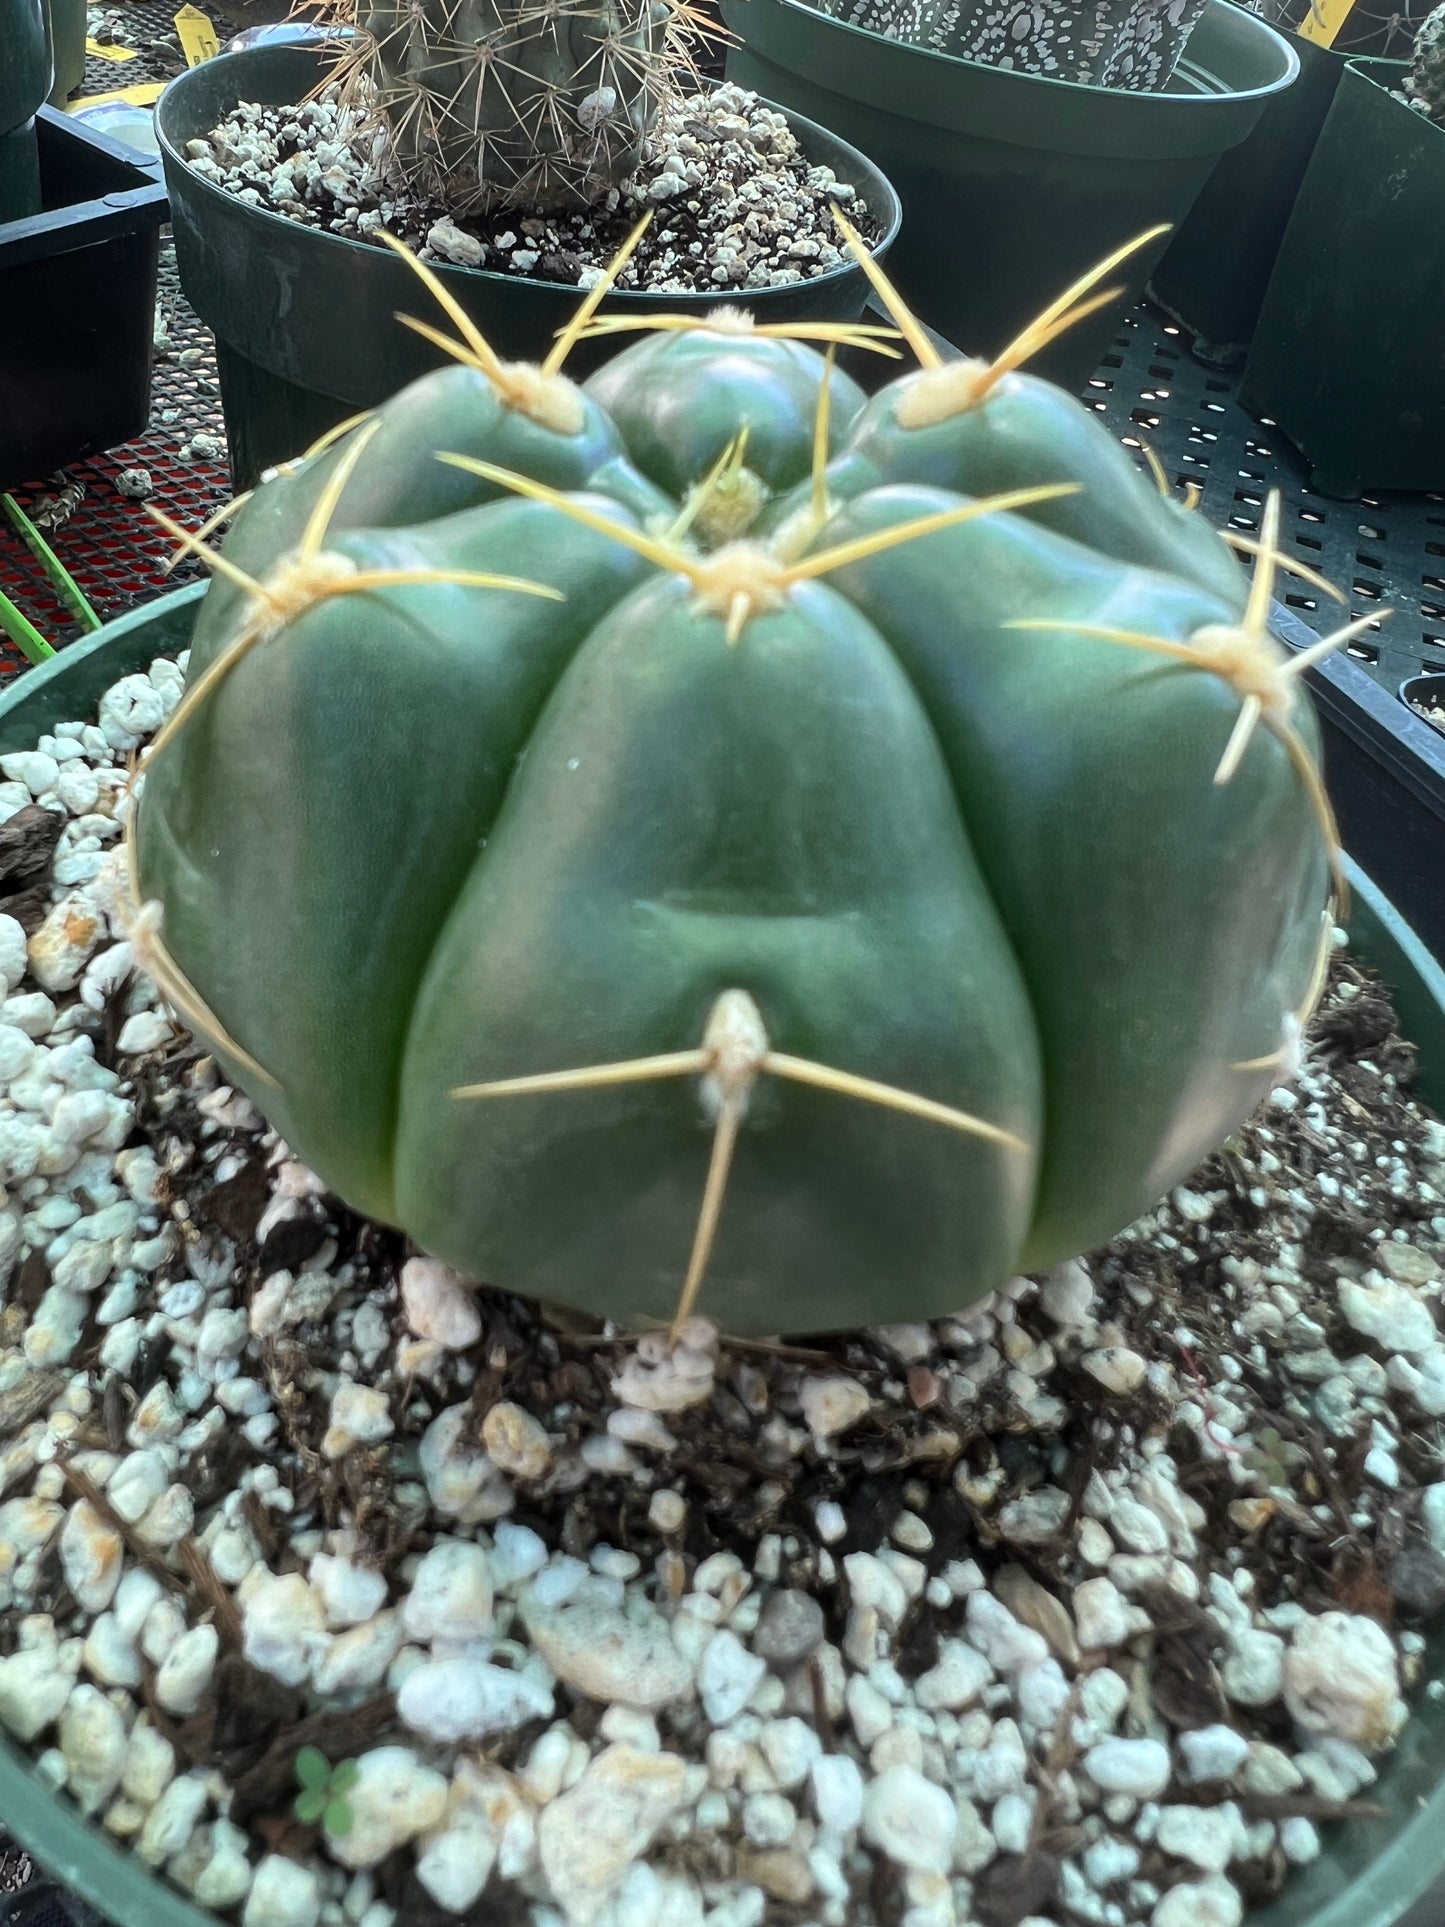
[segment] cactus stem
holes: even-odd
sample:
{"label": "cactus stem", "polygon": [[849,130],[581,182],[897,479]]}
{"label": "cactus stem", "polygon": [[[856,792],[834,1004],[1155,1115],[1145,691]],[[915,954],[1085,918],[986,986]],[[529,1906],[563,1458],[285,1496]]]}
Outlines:
{"label": "cactus stem", "polygon": [[695,520],[725,476],[741,469],[750,427],[745,423],[743,429],[727,445],[699,484],[689,491],[688,497],[678,515],[664,532],[661,539],[668,544],[679,543],[691,528]]}
{"label": "cactus stem", "polygon": [[785,584],[816,578],[859,560],[949,527],[988,515],[1080,493],[1079,483],[1060,483],[1007,491],[877,531],[807,557],[787,567]]}
{"label": "cactus stem", "polygon": [[582,336],[589,339],[615,334],[641,332],[705,332],[741,336],[747,335],[812,343],[830,343],[901,360],[900,351],[891,344],[898,339],[898,329],[879,324],[849,323],[755,323],[750,313],[725,305],[702,316],[675,315],[655,316],[605,315],[590,320]]}
{"label": "cactus stem", "polygon": [[581,431],[586,415],[580,393],[564,375],[525,363],[504,363],[470,317],[436,274],[397,238],[382,230],[379,237],[408,264],[459,331],[461,343],[455,342],[413,317],[398,315],[398,319],[450,355],[485,376],[507,406],[560,435],[574,435]]}
{"label": "cactus stem", "polygon": [[692,578],[698,559],[638,530],[591,509],[561,491],[513,471],[472,457],[450,452],[438,452],[437,459],[525,497],[545,503],[571,519],[629,546],[660,569]]}
{"label": "cactus stem", "polygon": [[672,1326],[672,1342],[694,1308],[714,1242],[738,1133],[759,1074],[766,1074],[888,1108],[971,1135],[1027,1155],[1033,1148],[1015,1133],[933,1099],[807,1059],[772,1051],[758,1006],[747,992],[734,988],[722,993],[713,1004],[700,1049],[454,1087],[449,1094],[455,1100],[546,1094],[628,1084],[694,1074],[703,1076],[702,1095],[714,1118],[713,1145],[692,1249]]}
{"label": "cactus stem", "polygon": [[314,440],[303,452],[299,460],[305,462],[324,452],[354,429],[365,423],[373,411],[362,410],[333,425]]}
{"label": "cactus stem", "polygon": [[649,211],[642,216],[599,280],[589,292],[564,329],[559,332],[553,346],[541,365],[543,376],[557,375],[568,356],[639,244],[653,217]]}
{"label": "cactus stem", "polygon": [[1322,915],[1320,936],[1308,986],[1300,1005],[1284,1014],[1282,1022],[1283,1039],[1277,1050],[1263,1056],[1231,1063],[1229,1069],[1242,1074],[1257,1074],[1266,1070],[1282,1073],[1286,1081],[1294,1081],[1303,1066],[1303,1042],[1306,1029],[1324,995],[1328,980],[1329,959],[1333,948],[1334,913],[1328,909]]}
{"label": "cactus stem", "polygon": [[832,203],[830,211],[848,247],[885,307],[899,332],[912,350],[921,367],[926,370],[941,367],[944,359],[924,326],[910,310],[858,233],[837,204]]}
{"label": "cactus stem", "polygon": [[831,417],[831,382],[836,360],[836,348],[830,344],[825,353],[824,377],[820,385],[814,427],[811,472],[811,514],[819,531],[828,519],[830,504],[827,477],[827,467],[829,458]]}
{"label": "cactus stem", "polygon": [[328,477],[309,515],[296,551],[297,559],[304,563],[312,561],[319,555],[342,496],[368,446],[382,426],[380,418],[375,418],[359,429],[342,454]]}
{"label": "cactus stem", "polygon": [[278,1081],[255,1058],[239,1046],[172,959],[160,935],[163,908],[159,900],[141,902],[131,915],[127,933],[136,961],[156,985],[162,997],[177,1011],[190,1029],[204,1041],[248,1070],[254,1077],[276,1091],[282,1089]]}
{"label": "cactus stem", "polygon": [[322,549],[330,518],[376,424],[361,435],[329,480],[309,519],[300,547],[283,558],[264,582],[258,582],[158,510],[150,509],[153,518],[187,550],[240,588],[254,604],[231,642],[186,690],[181,701],[152,741],[152,756],[172,740],[245,655],[316,604],[334,597],[386,588],[447,583],[527,594],[558,601],[566,599],[556,587],[489,572],[419,568],[361,570],[349,557]]}

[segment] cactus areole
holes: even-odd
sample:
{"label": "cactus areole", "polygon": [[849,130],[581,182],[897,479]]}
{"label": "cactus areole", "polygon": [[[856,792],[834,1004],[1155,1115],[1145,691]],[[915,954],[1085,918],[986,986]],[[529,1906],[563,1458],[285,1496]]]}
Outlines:
{"label": "cactus areole", "polygon": [[340,1197],[478,1280],[629,1322],[669,1318],[683,1300],[737,1333],[797,1332],[948,1315],[1023,1269],[1053,1265],[1112,1236],[1184,1177],[1288,1071],[1328,948],[1333,829],[1298,667],[1265,633],[1275,526],[1267,514],[1253,588],[1205,521],[1155,487],[1087,410],[1015,365],[1077,297],[996,363],[942,363],[904,309],[902,373],[869,401],[814,345],[725,315],[646,332],[580,389],[559,372],[565,341],[541,369],[499,363],[474,331],[454,366],[420,380],[333,444],[267,480],[239,510],[198,623],[184,701],[148,758],[133,842],[137,952],[231,1077]]}

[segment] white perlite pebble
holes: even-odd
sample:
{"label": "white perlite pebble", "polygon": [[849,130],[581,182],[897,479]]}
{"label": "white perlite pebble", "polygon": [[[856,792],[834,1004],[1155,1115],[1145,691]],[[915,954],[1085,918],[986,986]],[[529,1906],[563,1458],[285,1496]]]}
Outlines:
{"label": "white perlite pebble", "polygon": [[324,1615],[321,1602],[301,1574],[295,1573],[278,1576],[268,1574],[249,1595],[243,1607],[243,1651],[249,1661],[287,1685],[299,1685],[325,1651],[328,1637],[324,1630]]}
{"label": "white perlite pebble", "polygon": [[1131,1615],[1128,1601],[1109,1578],[1101,1576],[1081,1583],[1072,1592],[1072,1606],[1079,1645],[1086,1650],[1106,1649],[1124,1644],[1131,1635]]}
{"label": "white perlite pebble", "polygon": [[804,1421],[817,1439],[825,1439],[841,1434],[860,1421],[870,1408],[872,1400],[865,1387],[854,1379],[840,1375],[804,1376],[797,1390]]}
{"label": "white perlite pebble", "polygon": [[242,1927],[314,1927],[320,1916],[323,1894],[321,1869],[301,1865],[287,1857],[273,1854],[262,1859],[256,1868],[242,1915]]}
{"label": "white perlite pebble", "polygon": [[155,1683],[156,1698],[164,1710],[181,1718],[188,1718],[196,1712],[210,1685],[215,1669],[219,1648],[219,1635],[214,1625],[202,1624],[185,1633],[170,1650],[158,1671]]}
{"label": "white perlite pebble", "polygon": [[1299,1725],[1312,1734],[1333,1736],[1374,1752],[1392,1744],[1408,1714],[1399,1692],[1398,1668],[1393,1643],[1377,1622],[1359,1615],[1328,1612],[1302,1621],[1295,1630],[1283,1661],[1282,1683],[1286,1706]]}
{"label": "white perlite pebble", "polygon": [[497,1855],[498,1842],[496,1832],[483,1814],[463,1809],[440,1830],[430,1835],[416,1856],[416,1878],[440,1907],[458,1915],[468,1912],[485,1888]]}
{"label": "white perlite pebble", "polygon": [[1412,1288],[1383,1277],[1371,1284],[1345,1279],[1339,1285],[1339,1307],[1346,1322],[1355,1330],[1379,1344],[1385,1350],[1410,1357],[1429,1351],[1439,1336],[1429,1304]]}
{"label": "white perlite pebble", "polygon": [[481,1321],[474,1290],[453,1270],[431,1257],[413,1257],[403,1265],[400,1282],[403,1305],[409,1329],[419,1337],[435,1341],[447,1350],[460,1351],[475,1343],[481,1334]]}
{"label": "white perlite pebble", "polygon": [[892,1766],[869,1783],[863,1796],[862,1836],[897,1863],[917,1872],[941,1874],[949,1871],[958,1824],[958,1811],[947,1793],[909,1765]]}
{"label": "white perlite pebble", "polygon": [[457,1657],[419,1663],[407,1673],[398,1693],[398,1713],[408,1727],[436,1743],[450,1744],[517,1729],[535,1719],[551,1717],[555,1700],[539,1662],[519,1671],[471,1657]]}
{"label": "white perlite pebble", "polygon": [[1084,1755],[1083,1765],[1092,1780],[1103,1792],[1124,1794],[1137,1799],[1154,1799],[1167,1788],[1171,1775],[1169,1748],[1157,1740],[1112,1738],[1092,1746]]}
{"label": "white perlite pebble", "polygon": [[14,990],[24,976],[27,964],[27,947],[24,929],[14,917],[0,914],[0,980],[7,996]]}
{"label": "white perlite pebble", "polygon": [[915,1684],[915,1696],[919,1705],[929,1710],[960,1711],[974,1704],[994,1677],[993,1667],[985,1657],[967,1642],[956,1639],[946,1639],[940,1642],[938,1659],[934,1667],[919,1677]]}
{"label": "white perlite pebble", "polygon": [[1162,1851],[1188,1861],[1208,1873],[1221,1873],[1247,1843],[1239,1808],[1230,1801],[1215,1807],[1206,1808],[1184,1805],[1166,1805],[1160,1810],[1154,1841]]}
{"label": "white perlite pebble", "polygon": [[68,1699],[74,1678],[74,1669],[63,1665],[54,1651],[47,1647],[24,1648],[0,1661],[0,1723],[21,1742],[30,1743],[58,1718]]}
{"label": "white perlite pebble", "polygon": [[512,1401],[502,1401],[488,1409],[482,1424],[483,1443],[491,1459],[502,1471],[519,1480],[534,1481],[542,1478],[549,1469],[552,1458],[552,1445],[547,1431],[537,1418]]}
{"label": "white perlite pebble", "polygon": [[1243,1765],[1251,1749],[1247,1739],[1231,1727],[1216,1724],[1179,1734],[1178,1743],[1184,1766],[1184,1777],[1189,1784],[1206,1784],[1230,1779]]}
{"label": "white perlite pebble", "polygon": [[330,1412],[330,1425],[322,1440],[322,1453],[329,1458],[341,1458],[356,1444],[376,1444],[390,1436],[394,1429],[388,1396],[374,1387],[343,1378],[333,1394]]}
{"label": "white perlite pebble", "polygon": [[1284,1641],[1278,1635],[1260,1630],[1248,1629],[1235,1635],[1220,1672],[1226,1696],[1237,1704],[1254,1707],[1272,1704],[1280,1695],[1283,1677]]}
{"label": "white perlite pebble", "polygon": [[127,1741],[124,1719],[108,1697],[93,1686],[81,1683],[73,1690],[60,1719],[58,1741],[68,1769],[67,1786],[85,1814],[91,1814],[107,1800],[118,1784],[126,1757]]}
{"label": "white perlite pebble", "polygon": [[693,1697],[693,1670],[672,1640],[667,1622],[654,1612],[637,1619],[585,1595],[576,1603],[548,1609],[528,1598],[522,1607],[532,1645],[560,1680],[595,1700],[646,1709],[658,1708],[678,1699]]}
{"label": "white perlite pebble", "polygon": [[861,1822],[864,1793],[864,1777],[856,1762],[846,1754],[833,1753],[820,1756],[813,1762],[810,1772],[814,1810],[823,1829],[840,1837],[850,1834]]}
{"label": "white perlite pebble", "polygon": [[1161,1899],[1151,1915],[1151,1927],[1240,1927],[1243,1917],[1243,1904],[1237,1889],[1225,1877],[1215,1875],[1204,1881],[1177,1885]]}
{"label": "white perlite pebble", "polygon": [[[322,1553],[316,1556],[309,1569],[310,1584],[322,1603],[328,1627],[341,1628],[364,1624],[380,1611],[387,1597],[387,1582],[383,1574],[373,1569],[352,1564],[347,1558]],[[212,1547],[212,1562],[216,1564],[216,1549]]]}
{"label": "white perlite pebble", "polygon": [[1142,1384],[1147,1370],[1146,1360],[1137,1353],[1124,1347],[1112,1346],[1084,1353],[1078,1362],[1104,1389],[1119,1395],[1132,1393]]}
{"label": "white perlite pebble", "polygon": [[55,905],[32,935],[28,947],[30,973],[45,991],[68,991],[76,985],[90,957],[105,934],[105,924],[93,906],[81,894],[70,894]]}
{"label": "white perlite pebble", "polygon": [[123,1563],[123,1541],[115,1529],[105,1524],[88,1502],[81,1500],[73,1506],[61,1534],[60,1545],[61,1568],[68,1586],[82,1610],[91,1615],[99,1614],[109,1605],[120,1581]]}
{"label": "white perlite pebble", "polygon": [[420,1643],[447,1642],[462,1644],[485,1637],[491,1626],[493,1614],[493,1584],[485,1551],[473,1542],[454,1539],[438,1540],[423,1557],[414,1576],[411,1591],[401,1608],[402,1624],[408,1636]]}
{"label": "white perlite pebble", "polygon": [[743,1646],[735,1633],[725,1629],[712,1637],[704,1651],[698,1673],[697,1685],[707,1717],[715,1725],[725,1725],[739,1714],[767,1673],[766,1662]]}
{"label": "white perlite pebble", "polygon": [[682,1759],[671,1753],[652,1753],[618,1742],[594,1758],[576,1784],[545,1807],[537,1829],[541,1866],[552,1895],[571,1927],[592,1927],[633,1863],[644,1855],[661,1829],[686,1800],[691,1776]]}
{"label": "white perlite pebble", "polygon": [[394,1851],[440,1823],[447,1807],[448,1783],[440,1773],[423,1765],[409,1747],[393,1745],[374,1749],[357,1759],[357,1777],[345,1796],[354,1818],[351,1830],[343,1836],[330,1836],[328,1851],[340,1864],[353,1870],[377,1865]]}

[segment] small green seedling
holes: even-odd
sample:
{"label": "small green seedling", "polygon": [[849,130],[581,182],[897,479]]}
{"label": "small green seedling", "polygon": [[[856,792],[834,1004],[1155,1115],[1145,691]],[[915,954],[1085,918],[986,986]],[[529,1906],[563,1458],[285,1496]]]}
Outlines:
{"label": "small green seedling", "polygon": [[294,1804],[295,1817],[304,1824],[319,1824],[325,1833],[334,1837],[343,1837],[351,1832],[354,1822],[353,1811],[345,1796],[358,1780],[359,1770],[355,1760],[349,1758],[334,1765],[314,1746],[300,1748],[295,1761],[295,1774],[301,1789]]}
{"label": "small green seedling", "polygon": [[1259,1476],[1267,1489],[1288,1488],[1292,1482],[1292,1476],[1306,1457],[1300,1447],[1286,1442],[1275,1427],[1267,1427],[1258,1435],[1255,1445],[1242,1457],[1244,1466]]}

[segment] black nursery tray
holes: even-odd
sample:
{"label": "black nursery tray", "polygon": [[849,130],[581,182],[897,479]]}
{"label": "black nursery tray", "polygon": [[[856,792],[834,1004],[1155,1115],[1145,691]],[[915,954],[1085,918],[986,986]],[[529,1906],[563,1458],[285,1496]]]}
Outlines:
{"label": "black nursery tray", "polygon": [[36,118],[44,211],[35,217],[0,225],[0,489],[12,486],[132,438],[144,428],[149,410],[153,323],[160,231],[168,210],[165,189],[128,148],[46,107]]}

